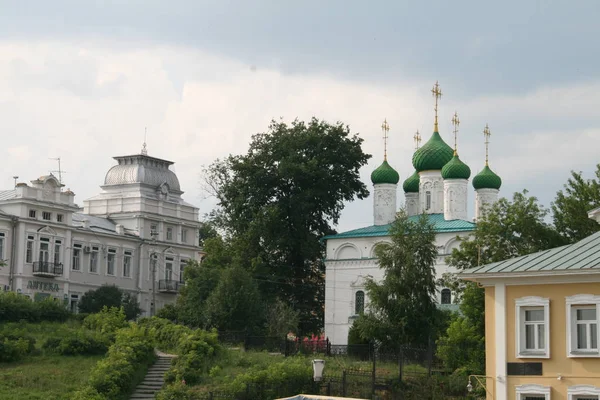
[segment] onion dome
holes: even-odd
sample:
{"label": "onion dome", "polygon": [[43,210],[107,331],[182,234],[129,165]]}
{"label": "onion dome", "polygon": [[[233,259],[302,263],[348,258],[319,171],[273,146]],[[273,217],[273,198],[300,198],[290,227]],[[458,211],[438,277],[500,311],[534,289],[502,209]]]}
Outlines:
{"label": "onion dome", "polygon": [[374,185],[379,184],[397,184],[399,180],[399,176],[398,172],[391,167],[385,159],[384,161],[377,169],[372,172],[371,176],[371,180]]}
{"label": "onion dome", "polygon": [[500,189],[502,182],[501,178],[490,169],[487,164],[473,179],[472,185],[476,189]]}
{"label": "onion dome", "polygon": [[471,172],[470,168],[466,164],[462,162],[456,153],[451,160],[443,167],[441,172],[442,178],[446,180],[453,179],[469,179]]}
{"label": "onion dome", "polygon": [[429,170],[440,170],[452,159],[454,150],[444,142],[439,133],[435,131],[429,141],[417,150],[413,155],[412,162],[417,172]]}
{"label": "onion dome", "polygon": [[418,173],[415,171],[412,175],[405,180],[403,184],[403,189],[405,193],[418,193],[419,191],[419,187],[420,179]]}
{"label": "onion dome", "polygon": [[119,164],[114,166],[106,173],[104,186],[119,185],[139,184],[155,188],[167,184],[169,191],[180,192],[180,185],[176,175],[169,167],[173,162],[152,157],[142,154],[137,155],[113,157]]}

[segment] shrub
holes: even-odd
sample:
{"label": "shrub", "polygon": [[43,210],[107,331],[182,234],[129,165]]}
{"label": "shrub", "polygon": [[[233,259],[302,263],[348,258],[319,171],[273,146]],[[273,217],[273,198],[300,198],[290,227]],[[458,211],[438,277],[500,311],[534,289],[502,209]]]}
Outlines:
{"label": "shrub", "polygon": [[7,322],[17,322],[23,320],[31,322],[46,321],[64,321],[69,318],[70,313],[62,302],[54,299],[47,299],[37,302],[33,302],[28,298],[22,295],[12,292],[4,292],[0,294],[0,321]]}
{"label": "shrub", "polygon": [[157,312],[157,317],[159,318],[163,318],[169,320],[173,322],[177,320],[178,318],[178,310],[176,306],[172,304],[167,304]]}
{"label": "shrub", "polygon": [[66,308],[64,303],[54,299],[48,298],[36,303],[39,313],[41,320],[50,321],[62,322],[66,321],[69,317],[70,311]]}
{"label": "shrub", "polygon": [[105,307],[111,308],[116,307],[116,308],[123,307],[127,321],[137,318],[141,312],[139,305],[135,297],[128,293],[124,292],[114,285],[104,285],[96,290],[92,290],[85,293],[82,297],[78,307],[80,312],[85,313],[95,313],[99,312]]}
{"label": "shrub", "polygon": [[55,337],[47,339],[42,348],[47,351],[62,355],[84,355],[105,354],[108,348],[109,342],[107,337],[99,334],[87,333],[82,330],[80,330],[66,337],[58,338]]}
{"label": "shrub", "polygon": [[191,389],[182,382],[178,382],[168,386],[160,391],[157,395],[156,400],[193,400],[197,398],[190,390]]}
{"label": "shrub", "polygon": [[5,337],[0,336],[0,361],[8,362],[12,361],[16,361],[20,359],[26,355],[31,353],[34,349],[35,340],[31,338],[19,338],[11,337],[3,336]]}
{"label": "shrub", "polygon": [[87,316],[84,320],[84,327],[93,330],[95,330],[103,334],[112,335],[119,329],[127,326],[128,324],[125,319],[125,314],[123,308],[110,307],[110,309],[104,306],[101,312]]}

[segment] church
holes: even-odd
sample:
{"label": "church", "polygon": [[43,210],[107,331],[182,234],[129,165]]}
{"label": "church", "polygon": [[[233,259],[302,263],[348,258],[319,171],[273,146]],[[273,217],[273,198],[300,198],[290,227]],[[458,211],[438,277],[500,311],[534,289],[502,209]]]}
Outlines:
{"label": "church", "polygon": [[[333,344],[342,345],[347,344],[349,328],[358,315],[368,309],[369,301],[365,288],[366,279],[382,280],[385,272],[380,269],[373,250],[379,243],[390,242],[389,229],[396,216],[399,173],[387,162],[387,142],[383,163],[370,174],[373,187],[373,225],[324,237],[326,245],[325,334]],[[468,236],[475,228],[475,224],[467,215],[470,169],[459,157],[456,136],[460,122],[456,113],[452,120],[454,126],[455,146],[451,148],[440,136],[438,125],[438,101],[442,93],[437,82],[432,90],[435,100],[435,117],[433,134],[423,146],[419,147],[420,135],[414,135],[418,147],[411,158],[415,172],[403,182],[402,188],[405,196],[404,205],[409,218],[417,218],[422,213],[426,214],[436,233],[435,243],[439,252],[435,267],[437,279],[451,270],[444,259],[459,245],[458,237]],[[486,208],[497,200],[502,181],[500,177],[490,169],[488,159],[489,129],[487,125],[484,130],[486,155],[484,168],[471,180],[475,195],[475,222]],[[437,294],[437,300],[441,307],[453,309],[451,289],[440,287]],[[390,127],[385,121],[382,127],[385,140]]]}

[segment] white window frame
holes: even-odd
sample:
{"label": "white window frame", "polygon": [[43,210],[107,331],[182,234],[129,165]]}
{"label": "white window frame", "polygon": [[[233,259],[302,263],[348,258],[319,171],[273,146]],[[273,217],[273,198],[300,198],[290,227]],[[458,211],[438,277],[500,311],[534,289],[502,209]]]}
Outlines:
{"label": "white window frame", "polygon": [[173,241],[173,228],[171,227],[167,227],[166,232],[166,240],[169,241]]}
{"label": "white window frame", "polygon": [[64,219],[64,218],[63,214],[57,214],[56,217],[57,218],[57,222],[65,222],[63,221]]}
{"label": "white window frame", "polygon": [[6,232],[0,232],[0,260],[4,260],[5,251],[6,237]]}
{"label": "white window frame", "polygon": [[33,209],[30,209],[28,214],[29,218],[37,219],[37,210]]}
{"label": "white window frame", "polygon": [[26,252],[25,257],[25,261],[28,265],[29,264],[33,263],[34,259],[35,249],[35,235],[29,235],[29,233],[26,237],[26,243],[25,250]]}
{"label": "white window frame", "polygon": [[183,284],[184,282],[184,270],[186,266],[189,259],[185,258],[181,258],[180,260],[179,267],[179,282]]}
{"label": "white window frame", "polygon": [[[569,358],[588,357],[600,358],[600,295],[584,294],[577,294],[579,295],[569,296],[566,297],[567,345],[567,355]],[[598,349],[592,350],[581,350],[576,348],[576,332],[575,334],[576,326],[576,312],[572,312],[573,309],[580,306],[594,306],[596,309],[597,339]]]}
{"label": "white window frame", "polygon": [[[516,299],[515,302],[515,324],[516,330],[515,334],[516,342],[516,358],[550,358],[550,314],[549,309],[550,303],[549,299],[536,296],[529,296]],[[543,308],[544,312],[544,321],[545,345],[543,351],[529,350],[525,348],[526,343],[525,312],[529,308]]]}
{"label": "white window frame", "polygon": [[[123,255],[123,268],[122,273],[123,277],[127,278],[131,278],[131,267],[133,263],[133,250],[125,249]],[[125,274],[126,270],[126,264],[128,267],[128,273],[127,275]]]}
{"label": "white window frame", "polygon": [[515,387],[516,391],[516,400],[525,400],[525,396],[544,396],[546,400],[550,400],[551,388],[550,386],[545,386],[534,384],[527,384],[523,385],[518,385]]}
{"label": "white window frame", "polygon": [[[99,256],[99,247],[97,246],[91,246],[91,248],[88,268],[89,266],[89,273],[94,274],[99,274],[99,267],[98,269],[99,264],[98,260]],[[95,267],[95,271],[92,271],[92,265],[93,263]]]}
{"label": "white window frame", "polygon": [[82,260],[83,248],[82,244],[77,243],[73,245],[72,257],[71,266],[71,270],[74,271],[81,272]]}
{"label": "white window frame", "polygon": [[47,221],[51,221],[52,217],[52,213],[48,211],[43,211],[42,214],[42,219]]}
{"label": "white window frame", "polygon": [[594,396],[600,400],[600,388],[592,385],[576,385],[574,386],[569,386],[567,392],[568,396],[568,400],[577,400],[581,398],[589,398],[590,396]]}
{"label": "white window frame", "polygon": [[171,256],[167,257],[165,257],[165,280],[174,280],[173,277],[173,267],[175,262],[175,258]]}
{"label": "white window frame", "polygon": [[[106,257],[106,275],[111,276],[116,276],[116,268],[117,250],[113,248],[109,248],[107,252]],[[109,266],[111,266],[111,257],[112,259],[112,273],[109,272]]]}
{"label": "white window frame", "polygon": [[187,229],[183,229],[182,227],[181,236],[181,242],[183,243],[187,243]]}

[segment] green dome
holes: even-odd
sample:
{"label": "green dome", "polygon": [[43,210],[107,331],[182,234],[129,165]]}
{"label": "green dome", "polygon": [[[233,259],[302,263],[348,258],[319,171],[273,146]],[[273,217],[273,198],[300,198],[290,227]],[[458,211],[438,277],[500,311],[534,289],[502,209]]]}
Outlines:
{"label": "green dome", "polygon": [[453,158],[453,149],[445,143],[437,131],[432,134],[432,136],[427,143],[426,143],[414,153],[412,160],[413,165],[417,172],[428,170],[440,170]]}
{"label": "green dome", "polygon": [[411,176],[404,181],[403,185],[403,189],[405,193],[418,193],[419,191],[419,187],[420,179],[418,173],[415,171]]}
{"label": "green dome", "polygon": [[490,169],[488,165],[486,165],[479,174],[474,177],[472,184],[475,189],[500,189],[502,182],[501,178]]}
{"label": "green dome", "polygon": [[457,154],[442,168],[441,174],[443,179],[469,179],[471,172],[470,168],[464,163],[460,160]]}
{"label": "green dome", "polygon": [[391,167],[385,159],[384,161],[377,169],[373,171],[371,175],[371,179],[373,184],[397,184],[399,180],[399,176],[398,172]]}

